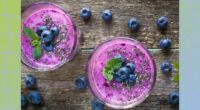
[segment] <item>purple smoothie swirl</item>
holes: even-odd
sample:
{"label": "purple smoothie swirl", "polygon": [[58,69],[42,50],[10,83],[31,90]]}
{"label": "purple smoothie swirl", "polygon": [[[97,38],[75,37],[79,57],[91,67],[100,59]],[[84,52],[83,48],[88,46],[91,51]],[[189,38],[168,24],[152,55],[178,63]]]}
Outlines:
{"label": "purple smoothie swirl", "polygon": [[[147,49],[139,42],[130,38],[124,37],[117,37],[115,38],[107,41],[99,45],[93,52],[89,59],[86,72],[87,72],[87,76],[91,91],[95,96],[96,97],[102,101],[108,106],[113,108],[120,109],[130,108],[139,104],[145,100],[149,95],[150,94],[155,82],[156,76],[156,70],[155,63],[153,59]],[[122,83],[117,82],[112,80],[110,81],[106,80],[103,75],[103,70],[109,60],[115,57],[117,55],[119,55],[123,56],[126,60],[126,62],[135,64],[135,66],[136,84],[133,86],[127,87]]]}
{"label": "purple smoothie swirl", "polygon": [[21,46],[22,62],[28,66],[38,70],[41,71],[45,71],[52,70],[56,69],[68,61],[72,59],[77,49],[79,32],[76,28],[76,27],[72,19],[68,13],[58,6],[54,4],[50,3],[37,3],[30,5],[27,9],[23,11],[22,16],[22,31],[25,26],[36,32],[37,28],[44,25],[50,28],[51,27],[55,27],[59,28],[59,35],[54,38],[54,47],[53,51],[49,52],[43,49],[43,54],[39,60],[35,59],[32,54],[33,50],[33,46],[31,46],[31,39],[23,34],[23,31],[21,35]]}

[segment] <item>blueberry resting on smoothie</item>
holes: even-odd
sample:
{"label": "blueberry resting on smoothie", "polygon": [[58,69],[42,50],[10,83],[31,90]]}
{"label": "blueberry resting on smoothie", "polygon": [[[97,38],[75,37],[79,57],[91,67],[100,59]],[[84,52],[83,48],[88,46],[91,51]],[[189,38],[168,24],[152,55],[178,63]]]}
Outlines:
{"label": "blueberry resting on smoothie", "polygon": [[103,76],[104,76],[106,80],[111,81],[111,80],[115,81],[119,83],[121,83],[126,86],[134,86],[136,82],[137,77],[136,77],[134,73],[135,67],[136,66],[132,63],[126,63],[124,67],[122,64],[122,63],[127,62],[125,58],[120,55],[116,55],[116,56],[107,62],[107,63],[103,70]]}

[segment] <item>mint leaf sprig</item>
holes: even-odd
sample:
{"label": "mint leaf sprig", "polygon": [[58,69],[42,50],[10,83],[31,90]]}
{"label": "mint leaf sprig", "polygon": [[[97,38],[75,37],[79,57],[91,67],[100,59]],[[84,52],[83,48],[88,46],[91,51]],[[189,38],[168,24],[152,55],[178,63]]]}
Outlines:
{"label": "mint leaf sprig", "polygon": [[175,68],[177,69],[177,73],[175,74],[174,79],[175,82],[179,82],[179,62],[175,61],[177,62],[174,62]]}
{"label": "mint leaf sprig", "polygon": [[25,36],[30,38],[31,40],[31,46],[35,47],[34,48],[32,53],[33,57],[37,60],[40,59],[43,54],[43,51],[41,46],[42,44],[42,42],[37,34],[31,29],[27,27],[26,26],[23,30],[23,32]]}
{"label": "mint leaf sprig", "polygon": [[109,60],[103,70],[103,75],[105,79],[110,81],[111,80],[113,79],[113,75],[115,70],[117,70],[122,66],[122,62],[120,58],[111,58],[113,59]]}

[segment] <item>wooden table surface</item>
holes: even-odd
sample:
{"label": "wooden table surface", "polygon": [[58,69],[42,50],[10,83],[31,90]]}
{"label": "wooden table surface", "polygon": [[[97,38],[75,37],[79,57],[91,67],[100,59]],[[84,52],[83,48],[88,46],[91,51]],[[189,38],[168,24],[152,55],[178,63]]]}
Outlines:
{"label": "wooden table surface", "polygon": [[[27,110],[91,110],[91,101],[93,98],[93,96],[89,90],[83,91],[76,90],[74,87],[74,80],[81,75],[85,75],[85,67],[88,57],[92,51],[94,47],[102,42],[115,36],[125,36],[133,38],[143,43],[149,49],[155,60],[157,68],[157,77],[155,86],[150,96],[141,104],[129,110],[177,110],[180,108],[170,106],[167,102],[168,94],[173,91],[179,89],[179,84],[173,81],[174,74],[178,71],[175,69],[173,69],[173,73],[168,76],[165,75],[160,72],[160,62],[167,59],[173,62],[179,60],[179,0],[22,0],[22,10],[30,4],[40,1],[46,1],[55,3],[61,6],[69,12],[72,16],[78,27],[82,33],[82,38],[80,42],[80,49],[76,56],[69,62],[58,69],[54,71],[48,72],[40,72],[32,69],[22,64],[22,81],[26,74],[31,74],[35,75],[38,81],[37,87],[41,91],[44,102],[43,106],[39,107],[35,107],[29,106]],[[156,28],[155,19],[162,15],[166,15],[169,19],[169,28],[166,32],[162,33]],[[93,14],[92,18],[90,22],[86,23],[81,20],[79,15],[80,9],[85,6],[87,6],[91,8]],[[167,37],[172,39],[172,48],[170,52],[164,52],[159,49],[159,42],[162,37]],[[138,32],[132,32],[128,29],[127,24],[128,19],[134,16],[140,20],[141,26]],[[100,12],[105,9],[111,9],[113,12],[113,19],[110,25],[106,24],[102,21],[100,16]],[[24,88],[24,84],[22,83],[22,91],[26,92],[28,91]],[[113,110],[113,109],[106,107],[105,110]]]}

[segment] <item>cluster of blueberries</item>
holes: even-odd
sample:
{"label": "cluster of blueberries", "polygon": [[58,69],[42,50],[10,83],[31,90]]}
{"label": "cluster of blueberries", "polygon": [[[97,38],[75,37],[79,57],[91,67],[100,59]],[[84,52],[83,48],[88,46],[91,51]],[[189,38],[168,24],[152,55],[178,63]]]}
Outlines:
{"label": "cluster of blueberries", "polygon": [[36,78],[32,75],[27,75],[24,79],[24,83],[26,88],[32,90],[32,91],[30,91],[27,95],[27,96],[23,94],[21,96],[21,107],[23,108],[27,107],[28,103],[35,106],[38,105],[40,105],[42,101],[42,97],[40,92],[37,90],[33,90],[32,89],[36,88],[36,82],[37,84]]}
{"label": "cluster of blueberries", "polygon": [[135,85],[136,81],[136,77],[134,73],[135,69],[135,65],[132,63],[126,63],[126,62],[125,58],[120,55],[116,55],[114,58],[120,58],[122,62],[122,67],[114,73],[114,80],[121,83],[121,82],[129,86],[131,86]]}
{"label": "cluster of blueberries", "polygon": [[46,26],[45,25],[38,27],[36,30],[36,32],[44,44],[43,47],[47,52],[53,51],[54,45],[54,41],[55,37],[56,37],[58,36],[60,31],[58,27],[54,26],[49,28]]}

